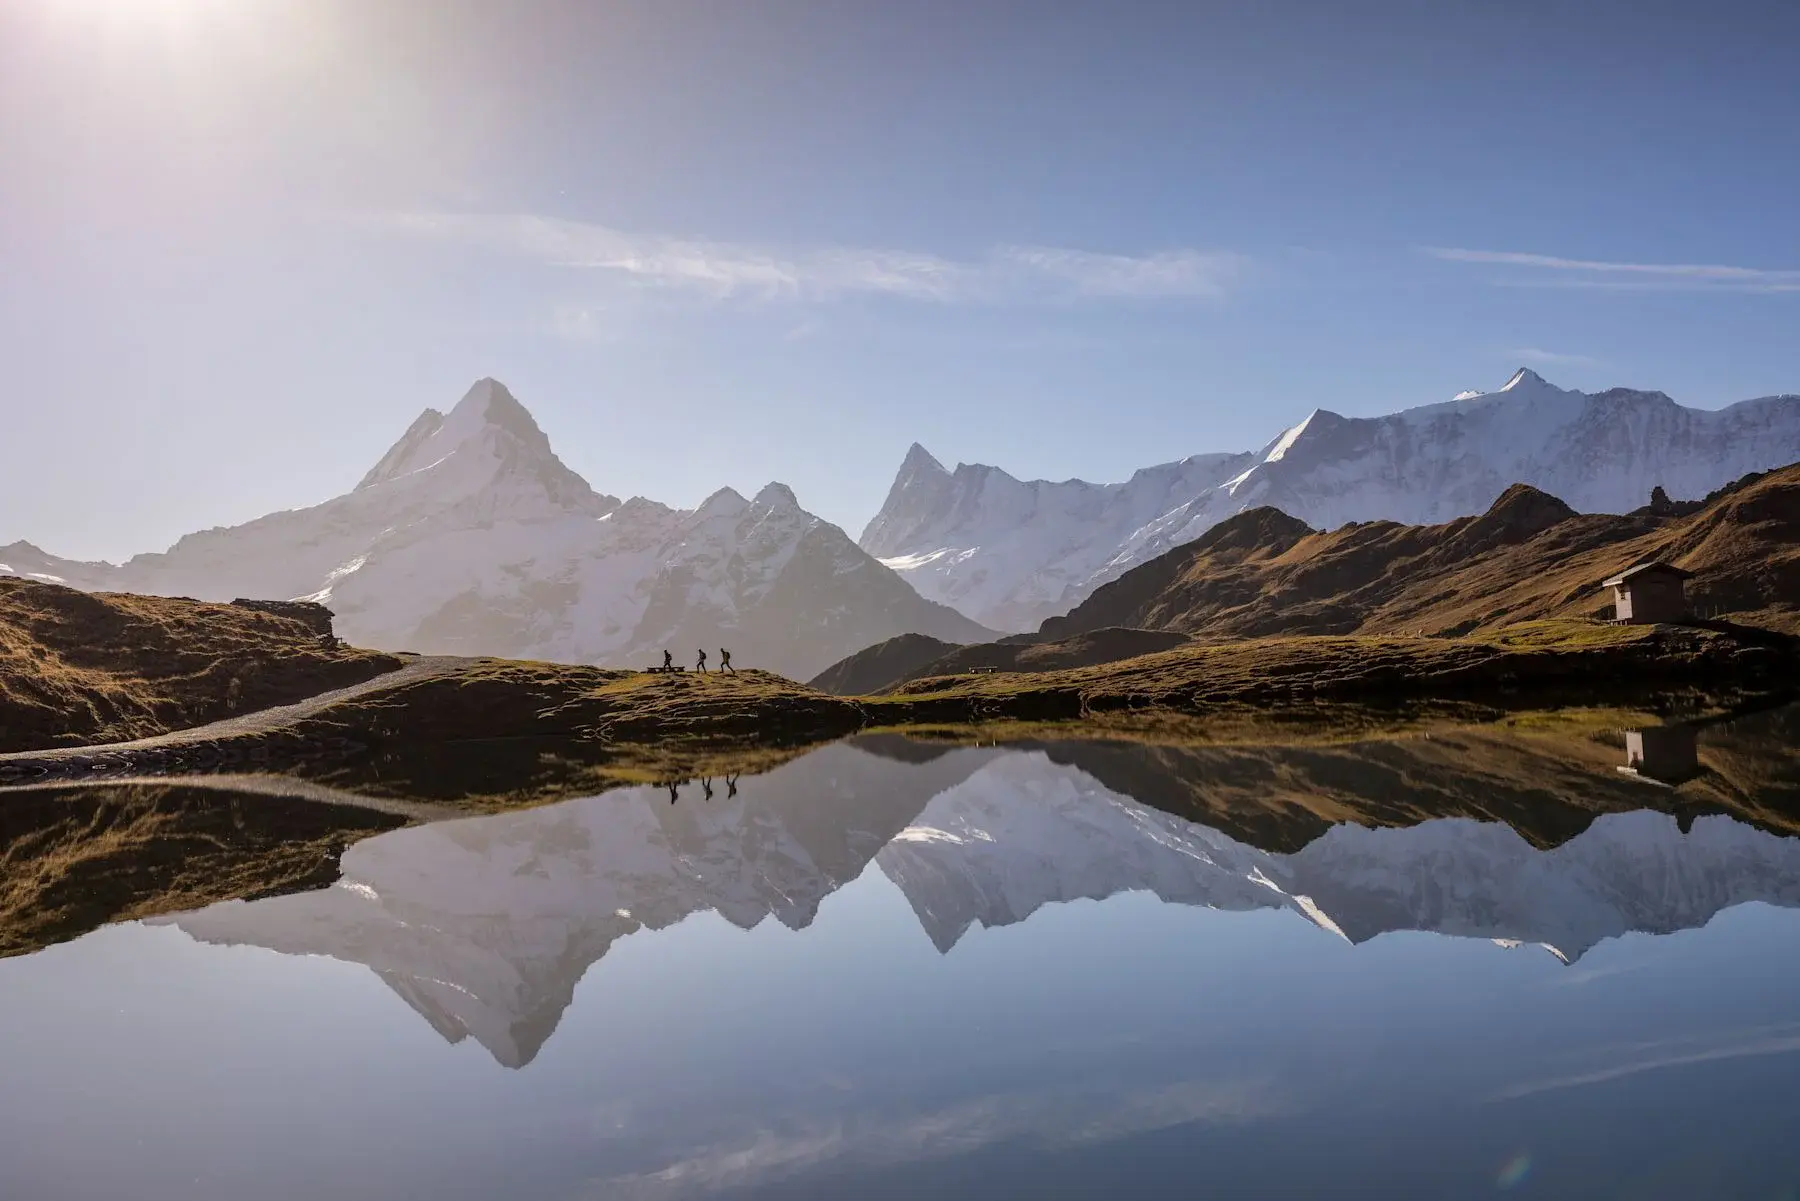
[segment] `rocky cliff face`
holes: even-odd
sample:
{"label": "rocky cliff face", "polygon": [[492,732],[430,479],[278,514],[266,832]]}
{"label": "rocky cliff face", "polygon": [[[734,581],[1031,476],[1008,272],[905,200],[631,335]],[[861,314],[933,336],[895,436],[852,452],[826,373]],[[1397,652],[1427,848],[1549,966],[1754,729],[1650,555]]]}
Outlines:
{"label": "rocky cliff face", "polygon": [[246,524],[189,534],[164,553],[140,555],[123,565],[68,564],[22,543],[0,556],[10,573],[61,576],[74,586],[221,600],[244,597],[317,601],[337,614],[337,634],[354,644],[383,649],[495,655],[622,666],[657,662],[665,646],[689,663],[698,648],[731,647],[737,660],[804,680],[851,651],[910,631],[962,643],[992,633],[945,606],[924,600],[841,531],[802,509],[786,486],[772,483],[751,500],[725,488],[692,512],[599,494],[557,457],[526,409],[498,381],[482,380],[448,413],[425,411],[351,492],[311,508],[275,513]]}
{"label": "rocky cliff face", "polygon": [[1509,485],[1527,483],[1585,512],[1626,513],[1643,506],[1656,486],[1677,498],[1699,497],[1747,473],[1800,462],[1800,395],[1753,399],[1716,412],[1684,408],[1662,393],[1618,389],[1591,395],[1557,388],[1523,369],[1496,393],[1466,392],[1455,400],[1375,418],[1347,418],[1322,408],[1254,454],[1202,456],[1141,471],[1125,484],[1021,482],[995,467],[960,465],[950,473],[917,446],[909,455],[882,510],[865,531],[860,544],[902,573],[922,593],[997,628],[1021,631],[1072,608],[1101,584],[1245,510],[1269,505],[1316,528],[1331,529],[1351,521],[1388,520],[1427,525],[1486,511]]}

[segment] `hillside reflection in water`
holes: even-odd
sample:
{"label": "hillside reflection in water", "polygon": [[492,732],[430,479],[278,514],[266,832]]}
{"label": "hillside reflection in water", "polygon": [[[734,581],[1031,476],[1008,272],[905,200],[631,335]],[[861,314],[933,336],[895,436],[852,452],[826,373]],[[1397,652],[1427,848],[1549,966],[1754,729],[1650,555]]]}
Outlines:
{"label": "hillside reflection in water", "polygon": [[1624,750],[1606,743],[1465,736],[1282,751],[1061,743],[1032,748],[942,747],[877,738],[829,747],[732,787],[645,788],[385,833],[351,846],[334,887],[154,919],[0,964],[0,1194],[11,1196],[255,1197],[1436,1196],[1779,1196],[1800,1183],[1800,1153],[1784,1128],[1800,1096],[1800,838],[1784,836],[1794,779],[1791,713],[1701,735],[1702,778],[1678,791],[1620,774]]}

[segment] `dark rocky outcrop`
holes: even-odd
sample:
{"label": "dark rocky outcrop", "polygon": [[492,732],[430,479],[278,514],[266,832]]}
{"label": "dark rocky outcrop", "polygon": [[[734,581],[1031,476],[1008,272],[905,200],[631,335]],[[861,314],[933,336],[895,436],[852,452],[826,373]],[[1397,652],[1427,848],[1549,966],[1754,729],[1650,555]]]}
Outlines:
{"label": "dark rocky outcrop", "polygon": [[262,600],[239,598],[231,602],[233,606],[251,611],[266,613],[296,621],[325,638],[335,637],[333,626],[334,613],[324,605],[309,601]]}
{"label": "dark rocky outcrop", "polygon": [[1659,485],[1653,488],[1649,504],[1632,511],[1631,516],[1686,517],[1700,512],[1724,497],[1748,487],[1767,477],[1771,472],[1756,472],[1744,476],[1696,500],[1675,500],[1670,498],[1666,490]]}

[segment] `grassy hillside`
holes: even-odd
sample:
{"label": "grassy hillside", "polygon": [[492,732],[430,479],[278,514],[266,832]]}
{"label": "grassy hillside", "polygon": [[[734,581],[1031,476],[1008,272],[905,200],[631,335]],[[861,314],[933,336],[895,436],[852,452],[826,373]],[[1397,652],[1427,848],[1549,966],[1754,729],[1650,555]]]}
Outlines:
{"label": "grassy hillside", "polygon": [[322,644],[318,633],[299,620],[231,605],[132,595],[91,593],[26,579],[0,578],[0,751],[83,744],[149,736],[303,698],[362,681],[401,665],[395,656]]}
{"label": "grassy hillside", "polygon": [[[179,757],[171,759],[167,744],[107,753],[104,763],[46,758],[0,765],[9,779],[94,770],[183,770],[265,754],[279,761],[343,753],[354,745],[381,751],[508,739],[574,739],[646,771],[675,770],[710,747],[789,747],[883,725],[1183,719],[1228,708],[1271,711],[1345,705],[1382,707],[1444,701],[1493,711],[1679,699],[1710,706],[1784,692],[1800,674],[1800,640],[1756,630],[1617,626],[1582,620],[1538,621],[1457,638],[1367,634],[1183,642],[1170,650],[1095,665],[1029,672],[976,672],[912,680],[883,696],[840,698],[758,670],[736,674],[656,673],[489,659],[420,661],[349,695],[332,694],[302,709],[240,714],[366,678],[396,663],[386,656],[325,648],[297,622],[227,606],[71,592],[32,593],[30,585],[0,591],[13,605],[5,634],[19,641],[7,662],[8,712],[38,719],[36,730],[7,725],[13,743],[43,747],[136,735],[240,713],[228,726],[189,734]],[[1023,657],[1093,652],[1105,638],[1076,638],[1061,646],[1007,648]]]}
{"label": "grassy hillside", "polygon": [[1070,614],[1044,623],[1042,634],[1058,638],[1114,625],[1170,630],[1206,638],[1241,638],[1288,634],[1414,633],[1453,636],[1551,617],[1592,617],[1607,613],[1611,600],[1599,581],[1635,563],[1661,558],[1696,573],[1688,591],[1697,611],[1800,634],[1800,465],[1740,481],[1690,515],[1578,515],[1554,498],[1520,484],[1507,491],[1486,514],[1431,527],[1367,521],[1320,533],[1272,509],[1248,511],[1106,585]]}
{"label": "grassy hillside", "polygon": [[1586,621],[1540,621],[1457,639],[1396,635],[1306,636],[1188,644],[1170,651],[1081,669],[1026,675],[976,675],[912,680],[890,695],[861,701],[871,716],[900,722],[965,721],[968,716],[1039,721],[1088,718],[1124,712],[1202,713],[1215,706],[1279,707],[1320,703],[1392,704],[1426,700],[1467,701],[1503,709],[1643,701],[1653,696],[1686,695],[1703,702],[1787,690],[1798,658],[1794,639],[1681,627],[1615,626]]}
{"label": "grassy hillside", "polygon": [[974,674],[912,681],[888,696],[839,698],[767,673],[747,671],[734,676],[648,673],[496,660],[471,660],[443,673],[330,703],[304,718],[258,734],[253,740],[274,749],[348,741],[388,752],[481,740],[563,738],[584,741],[652,770],[663,759],[674,768],[710,747],[792,746],[876,727],[1004,722],[1154,721],[1231,710],[1276,710],[1353,705],[1393,706],[1428,701],[1459,702],[1489,711],[1677,697],[1701,704],[1725,703],[1786,688],[1800,662],[1789,640],[1747,641],[1728,632],[1669,627],[1623,627],[1584,622],[1547,622],[1456,640],[1393,636],[1305,637],[1189,645],[1116,663],[1055,672]]}
{"label": "grassy hillside", "polygon": [[938,644],[939,650],[909,641],[919,636],[909,635],[878,644],[845,659],[812,682],[812,686],[841,695],[869,695],[887,692],[912,679],[977,672],[1042,672],[1089,666],[1171,649],[1189,640],[1185,634],[1170,631],[1106,628],[1055,640],[1016,636],[994,642],[962,646]]}
{"label": "grassy hillside", "polygon": [[840,660],[808,682],[811,687],[840,696],[864,695],[879,692],[915,675],[943,657],[959,649],[958,645],[920,634],[908,633],[870,646]]}

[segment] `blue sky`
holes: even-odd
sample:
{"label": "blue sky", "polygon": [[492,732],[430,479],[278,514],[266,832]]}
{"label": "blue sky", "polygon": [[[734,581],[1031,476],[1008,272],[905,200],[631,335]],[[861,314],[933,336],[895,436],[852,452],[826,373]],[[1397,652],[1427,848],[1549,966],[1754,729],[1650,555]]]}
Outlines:
{"label": "blue sky", "polygon": [[565,460],[601,490],[691,505],[719,486],[789,482],[806,506],[856,533],[878,506],[909,443],[1028,476],[1106,478],[1192,452],[1254,448],[1316,407],[1370,415],[1499,384],[1522,364],[1565,386],[1658,388],[1698,406],[1800,389],[1800,5],[1646,3],[1137,4],[597,2],[430,0],[8,0],[0,20],[0,358],[6,365],[0,534],[85,558],[159,549],[183,532],[320,500],[349,487],[425,406],[448,407],[480,375],[502,378],[534,412]]}

